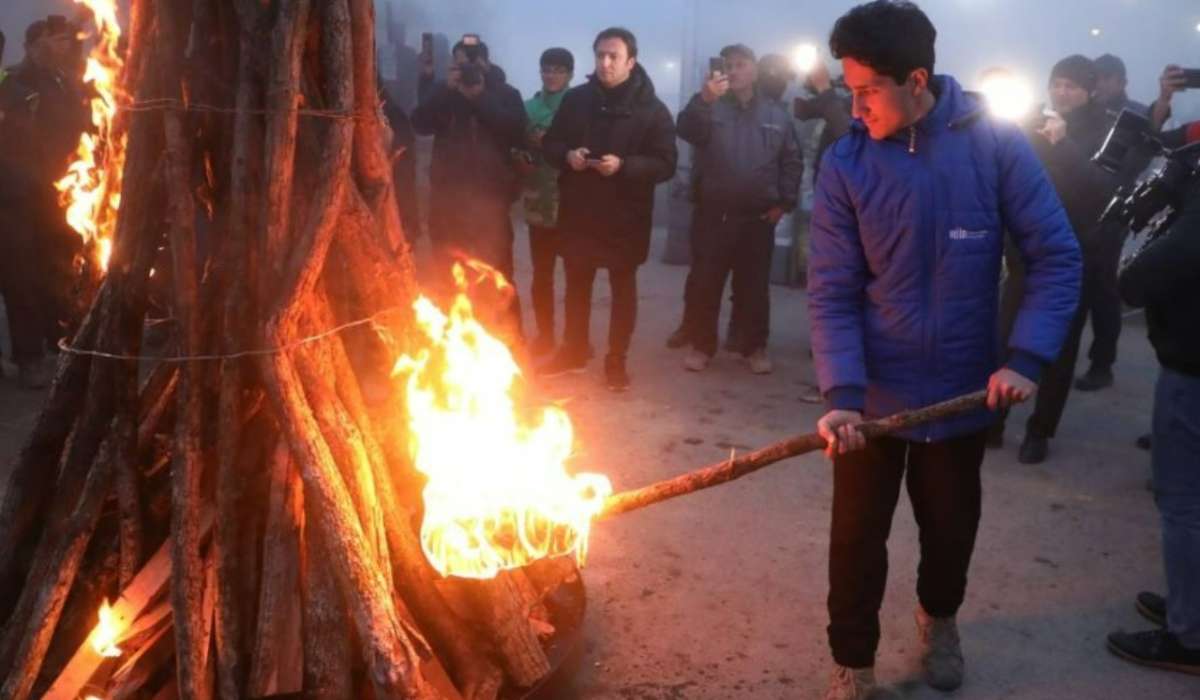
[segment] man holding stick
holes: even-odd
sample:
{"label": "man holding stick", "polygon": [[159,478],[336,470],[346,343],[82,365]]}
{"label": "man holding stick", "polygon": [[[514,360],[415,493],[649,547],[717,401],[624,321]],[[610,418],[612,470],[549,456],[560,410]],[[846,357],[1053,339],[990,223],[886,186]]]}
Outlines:
{"label": "man holding stick", "polygon": [[[1042,368],[1057,357],[1079,299],[1081,257],[1067,217],[1030,145],[1017,128],[996,121],[950,77],[933,75],[936,31],[926,15],[910,1],[878,0],[853,8],[836,23],[829,41],[833,55],[842,61],[855,119],[850,132],[826,150],[816,186],[808,274],[813,349],[820,387],[831,410],[817,423],[835,465],[830,556],[829,634],[835,665],[826,700],[862,699],[877,690],[873,671],[888,563],[886,544],[902,481],[906,481],[920,535],[917,620],[926,682],[949,691],[962,684],[964,666],[954,617],[963,601],[981,508],[980,471],[990,413],[983,409],[901,432],[898,436],[867,440],[856,427],[867,417],[885,416],[987,388],[989,409],[998,409],[1031,397]],[[1009,231],[1031,275],[1003,367],[995,342],[1003,235]]]}

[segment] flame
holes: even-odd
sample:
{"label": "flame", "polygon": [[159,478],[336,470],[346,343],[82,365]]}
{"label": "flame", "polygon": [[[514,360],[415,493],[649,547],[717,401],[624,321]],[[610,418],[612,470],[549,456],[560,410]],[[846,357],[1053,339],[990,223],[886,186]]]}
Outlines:
{"label": "flame", "polygon": [[122,650],[116,646],[116,641],[122,633],[113,609],[106,599],[99,609],[98,616],[99,622],[92,635],[91,643],[94,650],[103,657],[113,658],[121,656]]}
{"label": "flame", "polygon": [[102,270],[107,270],[120,201],[121,179],[125,158],[125,137],[114,138],[113,124],[118,110],[118,100],[123,98],[118,81],[125,62],[118,51],[121,32],[116,13],[116,0],[73,0],[89,9],[94,19],[95,44],[87,60],[84,81],[91,89],[93,95],[90,101],[91,117],[94,133],[83,133],[76,151],[76,159],[68,168],[66,173],[56,184],[68,224],[79,234],[90,251],[94,262]]}
{"label": "flame", "polygon": [[[423,296],[414,303],[418,325],[426,341],[425,348],[397,360],[394,373],[406,377],[410,451],[416,467],[429,479],[424,491],[425,515],[421,530],[422,546],[429,561],[443,575],[485,579],[549,556],[574,555],[581,564],[585,558],[591,522],[612,490],[607,478],[598,474],[568,474],[565,464],[572,451],[573,431],[567,412],[556,406],[535,407],[522,400],[524,386],[521,373],[509,349],[478,322],[466,293],[466,272],[457,264],[454,271],[459,288],[448,315]],[[499,289],[504,277],[489,270]]]}

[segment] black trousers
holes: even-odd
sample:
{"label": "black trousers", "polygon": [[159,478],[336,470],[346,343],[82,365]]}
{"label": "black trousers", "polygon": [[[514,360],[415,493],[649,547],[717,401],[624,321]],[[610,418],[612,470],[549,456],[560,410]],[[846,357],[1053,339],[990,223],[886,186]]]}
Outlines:
{"label": "black trousers", "polygon": [[838,457],[834,459],[834,488],[829,567],[829,640],[836,663],[853,668],[873,667],[880,636],[879,611],[883,599],[888,571],[887,543],[901,484],[905,482],[920,534],[917,597],[924,610],[934,617],[955,616],[964,599],[968,572],[981,513],[981,467],[985,446],[985,431],[934,443],[913,443],[893,438],[872,439],[865,450]]}
{"label": "black trousers", "polygon": [[733,215],[708,211],[700,208],[693,229],[692,265],[685,291],[685,322],[692,345],[697,350],[710,356],[716,353],[719,343],[719,314],[727,281],[732,273],[733,313],[730,330],[737,333],[736,343],[745,355],[766,347],[770,323],[770,274],[774,243],[774,226],[755,215]]}
{"label": "black trousers", "polygon": [[1091,264],[1087,266],[1084,273],[1087,278],[1085,284],[1086,293],[1080,301],[1091,320],[1093,337],[1089,352],[1090,363],[1098,369],[1110,369],[1116,360],[1118,343],[1122,327],[1122,305],[1118,284],[1118,271],[1121,252],[1126,236],[1125,228],[1106,223],[1097,233],[1099,239],[1085,253],[1090,259]]}
{"label": "black trousers", "polygon": [[4,301],[12,348],[12,360],[19,365],[34,361],[41,357],[49,323],[43,283],[39,278],[38,254],[31,252],[32,243],[26,219],[13,209],[0,208],[0,293]]}
{"label": "black trousers", "polygon": [[[566,351],[583,355],[588,352],[591,308],[594,283],[598,268],[585,262],[566,260],[565,332],[564,347]],[[611,295],[611,305],[608,341],[608,355],[623,357],[628,353],[637,317],[637,297],[636,266],[619,268],[608,268],[608,273]]]}
{"label": "black trousers", "polygon": [[560,248],[560,232],[554,228],[529,225],[529,238],[533,271],[530,294],[535,317],[538,335],[554,338],[555,333],[555,296],[554,292],[555,270]]}

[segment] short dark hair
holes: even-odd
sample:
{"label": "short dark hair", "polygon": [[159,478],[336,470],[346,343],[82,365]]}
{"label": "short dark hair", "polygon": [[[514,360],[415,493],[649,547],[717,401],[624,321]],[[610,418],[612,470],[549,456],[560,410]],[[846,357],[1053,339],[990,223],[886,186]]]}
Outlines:
{"label": "short dark hair", "polygon": [[630,58],[636,58],[638,54],[637,40],[634,34],[629,30],[622,27],[610,27],[600,32],[597,36],[593,43],[593,50],[594,52],[600,42],[609,39],[620,39],[626,45],[628,54]]}
{"label": "short dark hair", "polygon": [[[477,45],[479,56],[486,60],[490,60],[489,51],[487,44],[481,40]],[[465,52],[467,45],[460,39],[453,47],[451,53],[452,55],[460,51],[460,50]]]}
{"label": "short dark hair", "polygon": [[541,54],[539,65],[544,67],[547,66],[555,66],[564,68],[570,72],[574,72],[575,63],[573,55],[568,49],[559,47],[554,47],[546,50]]}
{"label": "short dark hair", "polygon": [[1097,74],[1101,77],[1117,77],[1123,80],[1127,79],[1126,67],[1124,61],[1117,56],[1110,53],[1106,53],[1095,59],[1093,63]]}
{"label": "short dark hair", "polygon": [[923,68],[932,75],[935,62],[935,44],[937,32],[927,15],[915,4],[906,0],[875,0],[855,7],[836,21],[828,43],[835,59],[852,58],[881,74],[891,77],[897,84],[904,84],[914,70]]}

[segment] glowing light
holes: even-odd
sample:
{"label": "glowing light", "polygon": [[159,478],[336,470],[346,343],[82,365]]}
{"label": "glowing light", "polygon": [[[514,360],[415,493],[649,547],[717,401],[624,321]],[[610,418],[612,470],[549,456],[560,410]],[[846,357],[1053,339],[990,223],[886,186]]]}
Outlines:
{"label": "glowing light", "polygon": [[114,612],[106,599],[98,610],[98,624],[93,632],[91,642],[93,648],[99,655],[109,658],[121,657],[122,650],[116,646],[116,640],[120,637],[121,630]]}
{"label": "glowing light", "polygon": [[817,47],[812,44],[806,43],[798,46],[793,50],[792,57],[793,66],[797,72],[805,74],[811,71],[816,65],[819,59],[819,53]]}
{"label": "glowing light", "polygon": [[1094,37],[1098,37],[1102,35],[1102,31],[1101,29],[1097,27],[1098,28],[1093,28],[1090,30],[1090,34]]}
{"label": "glowing light", "polygon": [[121,178],[125,157],[125,137],[115,138],[113,127],[119,101],[123,98],[118,84],[124,63],[118,49],[122,33],[117,20],[116,0],[73,0],[89,9],[93,17],[95,44],[87,60],[84,81],[90,88],[91,121],[95,133],[84,133],[76,150],[75,160],[56,184],[68,223],[82,237],[94,263],[102,270],[107,270],[120,200]]}
{"label": "glowing light", "polygon": [[1035,99],[1034,92],[1028,82],[1006,72],[996,71],[984,78],[980,89],[986,100],[990,111],[998,117],[1015,121],[1026,117],[1033,108]]}
{"label": "glowing light", "polygon": [[668,71],[674,71],[677,67],[676,61],[666,61],[664,64],[664,68]]}
{"label": "glowing light", "polygon": [[[573,447],[573,429],[567,413],[557,406],[537,407],[527,400],[519,369],[508,348],[477,321],[466,293],[466,271],[458,264],[453,271],[460,288],[448,315],[423,296],[413,305],[425,348],[396,362],[395,374],[405,378],[410,450],[415,466],[430,479],[424,490],[425,514],[421,529],[421,543],[428,560],[441,574],[484,579],[542,558],[571,555],[584,562],[591,522],[612,490],[608,478],[597,474],[568,474],[565,465]],[[497,272],[475,265],[493,275],[498,288],[508,285]]]}

